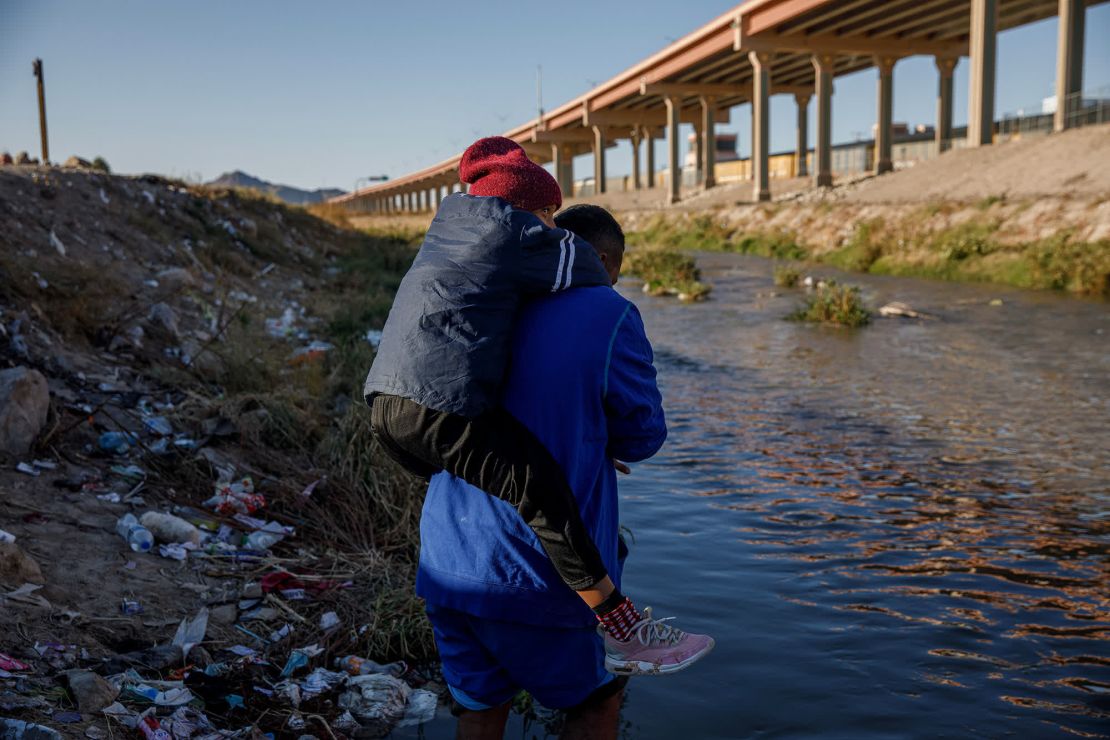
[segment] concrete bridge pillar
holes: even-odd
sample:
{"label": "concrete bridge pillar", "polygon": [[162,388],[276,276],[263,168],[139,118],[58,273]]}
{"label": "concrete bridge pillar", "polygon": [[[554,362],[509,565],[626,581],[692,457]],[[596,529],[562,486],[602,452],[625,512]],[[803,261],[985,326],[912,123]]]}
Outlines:
{"label": "concrete bridge pillar", "polygon": [[795,99],[797,107],[796,140],[795,177],[805,177],[808,173],[807,161],[808,147],[808,106],[812,95],[805,93],[795,93]]}
{"label": "concrete bridge pillar", "polygon": [[594,136],[593,143],[594,171],[594,195],[606,193],[606,169],[605,162],[606,142],[603,128],[599,126],[593,126],[593,132]]}
{"label": "concrete bridge pillar", "polygon": [[831,107],[835,56],[824,54],[815,54],[812,58],[812,63],[815,69],[815,94],[817,99],[816,122],[815,165],[815,184],[819,187],[832,187],[831,154]]}
{"label": "concrete bridge pillar", "polygon": [[893,68],[897,61],[897,57],[883,56],[877,56],[874,60],[879,73],[878,80],[877,123],[875,141],[875,174],[882,174],[893,170],[892,155]]}
{"label": "concrete bridge pillar", "polygon": [[680,199],[681,173],[681,165],[679,159],[679,152],[680,146],[679,135],[680,113],[681,99],[674,96],[664,96],[667,118],[667,133],[668,181],[667,204],[677,203]]}
{"label": "concrete bridge pillar", "polygon": [[702,165],[703,169],[702,184],[707,189],[714,187],[716,183],[715,175],[716,153],[715,121],[717,109],[716,100],[714,96],[701,96],[699,100],[701,108],[702,150]]}
{"label": "concrete bridge pillar", "polygon": [[644,131],[646,155],[645,157],[647,188],[652,190],[655,186],[655,149],[654,132],[651,127],[645,127]]}
{"label": "concrete bridge pillar", "polygon": [[937,118],[935,128],[935,136],[938,155],[948,150],[951,146],[953,119],[953,74],[959,58],[951,57],[937,57],[935,61],[938,71]]}
{"label": "concrete bridge pillar", "polygon": [[552,143],[552,152],[553,166],[555,177],[565,198],[573,197],[573,182],[572,153],[570,147],[564,144]]}
{"label": "concrete bridge pillar", "polygon": [[1086,6],[1083,0],[1059,0],[1058,19],[1059,24],[1058,37],[1056,81],[1056,108],[1054,116],[1054,131],[1062,131],[1072,125],[1071,117],[1081,106],[1080,98],[1082,93],[1085,19]]}
{"label": "concrete bridge pillar", "polygon": [[[694,167],[694,183],[700,186],[703,182],[704,171],[703,148],[703,132],[700,123],[694,123],[694,138],[695,136],[694,147],[695,160]],[[685,163],[685,154],[682,159]]]}
{"label": "concrete bridge pillar", "polygon": [[971,0],[970,37],[970,81],[967,143],[969,147],[988,145],[993,142],[993,129],[997,46],[998,0]]}
{"label": "concrete bridge pillar", "polygon": [[642,184],[641,180],[640,159],[640,148],[641,136],[639,127],[634,127],[631,133],[632,159],[632,181],[633,189],[637,191],[641,190]]}
{"label": "concrete bridge pillar", "polygon": [[769,182],[769,107],[771,53],[757,51],[749,52],[749,57],[753,70],[752,127],[752,151],[753,199],[757,201],[768,201],[771,197]]}

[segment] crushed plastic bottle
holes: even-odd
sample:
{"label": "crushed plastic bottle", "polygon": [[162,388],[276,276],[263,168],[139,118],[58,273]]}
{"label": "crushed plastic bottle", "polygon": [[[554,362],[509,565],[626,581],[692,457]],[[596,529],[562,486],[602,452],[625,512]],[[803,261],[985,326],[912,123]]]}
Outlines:
{"label": "crushed plastic bottle", "polygon": [[114,431],[102,433],[98,439],[98,447],[103,451],[115,454],[125,454],[138,441],[138,437],[134,433],[128,432],[118,432]]}
{"label": "crushed plastic bottle", "polygon": [[116,531],[130,546],[133,552],[149,552],[155,540],[149,530],[142,526],[133,514],[129,513],[119,519],[116,526]]}

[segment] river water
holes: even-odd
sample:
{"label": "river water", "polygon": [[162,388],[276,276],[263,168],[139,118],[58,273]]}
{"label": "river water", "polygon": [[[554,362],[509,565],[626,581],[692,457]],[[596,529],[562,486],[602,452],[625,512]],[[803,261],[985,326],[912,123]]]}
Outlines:
{"label": "river water", "polygon": [[[1045,293],[814,270],[861,286],[870,305],[900,300],[935,316],[929,320],[879,319],[862,330],[842,330],[783,321],[805,291],[773,288],[770,261],[738,255],[705,254],[698,263],[714,290],[710,301],[692,305],[641,295],[632,281],[620,288],[640,306],[653,346],[671,434],[662,452],[621,481],[621,518],[636,536],[625,574],[626,592],[661,615],[678,615],[682,627],[714,634],[718,647],[702,663],[673,677],[633,679],[622,712],[622,735],[632,738],[1110,737],[1110,305]],[[505,737],[545,737],[544,727],[515,716]],[[443,715],[421,731],[427,737],[448,737],[454,723]]]}

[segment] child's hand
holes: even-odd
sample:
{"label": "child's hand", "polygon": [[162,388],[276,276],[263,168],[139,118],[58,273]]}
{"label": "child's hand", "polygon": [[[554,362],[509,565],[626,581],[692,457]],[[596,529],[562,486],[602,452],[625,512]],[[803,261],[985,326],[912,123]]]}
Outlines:
{"label": "child's hand", "polygon": [[614,458],[612,461],[614,468],[619,472],[623,474],[627,475],[631,473],[630,467],[626,464]]}

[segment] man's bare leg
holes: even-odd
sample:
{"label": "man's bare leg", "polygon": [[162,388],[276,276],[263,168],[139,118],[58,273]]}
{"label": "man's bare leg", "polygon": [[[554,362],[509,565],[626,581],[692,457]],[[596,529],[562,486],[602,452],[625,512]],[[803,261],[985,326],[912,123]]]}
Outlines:
{"label": "man's bare leg", "polygon": [[511,701],[499,706],[484,710],[477,711],[469,710],[463,712],[459,715],[456,736],[457,740],[501,740],[504,734],[506,722],[511,705]]}
{"label": "man's bare leg", "polygon": [[569,740],[616,740],[618,731],[619,715],[623,688],[611,696],[597,701],[588,700],[579,706],[567,711],[565,725],[560,737]]}

